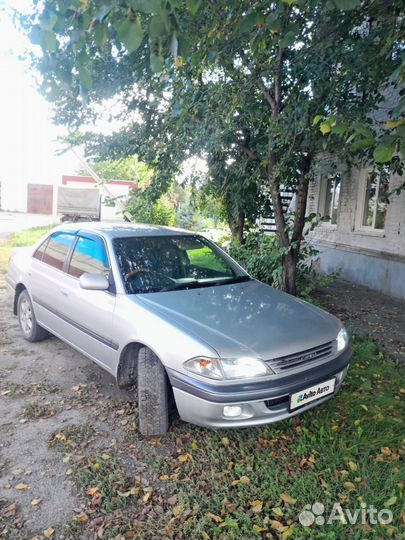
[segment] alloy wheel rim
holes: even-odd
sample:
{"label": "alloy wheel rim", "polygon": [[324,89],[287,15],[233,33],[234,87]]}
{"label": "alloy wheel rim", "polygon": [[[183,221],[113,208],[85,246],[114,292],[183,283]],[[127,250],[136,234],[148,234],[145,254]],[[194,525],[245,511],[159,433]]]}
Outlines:
{"label": "alloy wheel rim", "polygon": [[26,299],[23,299],[20,305],[20,321],[22,329],[25,335],[29,335],[31,333],[33,320],[32,319],[32,312],[31,307],[29,303]]}

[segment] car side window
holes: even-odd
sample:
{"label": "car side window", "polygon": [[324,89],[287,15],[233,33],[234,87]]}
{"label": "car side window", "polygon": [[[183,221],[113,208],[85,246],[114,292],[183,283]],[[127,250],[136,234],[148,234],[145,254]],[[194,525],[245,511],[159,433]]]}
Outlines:
{"label": "car side window", "polygon": [[49,240],[49,236],[36,250],[33,255],[33,257],[41,261],[43,260],[43,256]]}
{"label": "car side window", "polygon": [[68,253],[71,246],[75,238],[75,235],[67,233],[61,232],[56,232],[50,236],[45,248],[41,261],[57,269],[62,270]]}
{"label": "car side window", "polygon": [[79,278],[84,272],[88,273],[103,274],[108,276],[110,268],[106,249],[103,240],[97,237],[93,238],[79,237],[74,249],[70,263],[68,273],[73,276]]}

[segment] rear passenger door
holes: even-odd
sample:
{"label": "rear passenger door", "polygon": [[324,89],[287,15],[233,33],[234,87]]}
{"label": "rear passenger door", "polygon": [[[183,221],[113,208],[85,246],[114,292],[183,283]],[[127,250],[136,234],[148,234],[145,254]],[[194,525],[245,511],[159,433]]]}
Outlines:
{"label": "rear passenger door", "polygon": [[[118,350],[118,344],[114,342],[112,334],[112,324],[115,301],[114,285],[112,281],[109,259],[106,246],[102,238],[94,233],[78,233],[77,239],[66,266],[66,271],[61,278],[59,285],[60,289],[61,333],[62,337],[76,348],[86,354],[109,371],[113,373],[112,364],[113,353]],[[85,272],[92,273],[101,273],[110,279],[110,290],[105,291],[87,290],[80,287],[79,277]]]}
{"label": "rear passenger door", "polygon": [[63,271],[69,252],[76,238],[74,233],[59,231],[49,236],[37,249],[34,254],[31,263],[31,267],[29,271],[29,290],[33,303],[34,312],[39,324],[58,335],[60,331],[60,324],[59,309],[61,293],[60,290],[60,280],[63,275]]}

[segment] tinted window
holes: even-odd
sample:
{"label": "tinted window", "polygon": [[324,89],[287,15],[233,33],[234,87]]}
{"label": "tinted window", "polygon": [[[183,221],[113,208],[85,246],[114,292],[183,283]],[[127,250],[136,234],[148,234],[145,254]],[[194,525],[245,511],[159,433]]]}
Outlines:
{"label": "tinted window", "polygon": [[218,248],[200,236],[190,236],[130,237],[115,239],[113,243],[116,255],[124,281],[127,293],[142,293],[175,290],[220,285],[250,278],[223,255]]}
{"label": "tinted window", "polygon": [[42,259],[42,261],[58,269],[62,269],[66,259],[66,256],[75,238],[75,236],[71,234],[61,232],[57,232],[50,237],[45,249]]}
{"label": "tinted window", "polygon": [[108,259],[104,243],[102,239],[97,237],[93,239],[89,238],[79,237],[73,252],[69,267],[68,273],[76,277],[80,277],[84,273],[109,274],[109,266]]}
{"label": "tinted window", "polygon": [[48,237],[36,250],[33,255],[33,257],[37,259],[42,261],[45,250],[49,239]]}

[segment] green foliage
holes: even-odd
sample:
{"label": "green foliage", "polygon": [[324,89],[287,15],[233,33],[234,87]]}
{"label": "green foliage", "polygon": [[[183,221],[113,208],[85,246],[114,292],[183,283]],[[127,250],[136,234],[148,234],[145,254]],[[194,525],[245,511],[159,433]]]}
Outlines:
{"label": "green foliage", "polygon": [[[283,267],[283,259],[286,253],[286,249],[280,243],[278,236],[270,236],[263,233],[253,231],[246,234],[243,245],[236,240],[231,241],[229,248],[229,254],[242,265],[251,276],[263,282],[279,288]],[[303,242],[299,255],[297,266],[298,273],[297,282],[298,295],[303,297],[308,298],[314,286],[314,278],[312,274],[310,260],[318,253],[308,243]]]}
{"label": "green foliage", "polygon": [[[389,10],[383,3],[342,0],[289,0],[265,1],[218,0],[214,3],[184,0],[166,2],[139,0],[114,0],[108,3],[46,0],[36,5],[33,15],[24,19],[22,24],[42,48],[42,56],[33,62],[41,71],[43,92],[58,106],[58,122],[77,128],[91,123],[105,112],[107,99],[112,98],[121,105],[115,117],[124,124],[121,130],[106,138],[87,133],[84,139],[89,152],[114,160],[135,154],[153,169],[151,198],[156,200],[169,189],[184,160],[196,155],[205,157],[209,166],[208,181],[212,195],[222,201],[232,233],[240,236],[243,223],[253,223],[271,197],[276,203],[283,186],[297,191],[297,197],[306,198],[306,187],[312,177],[319,153],[326,152],[352,160],[359,157],[384,163],[390,158],[399,172],[401,157],[395,154],[399,147],[401,125],[375,148],[370,112],[384,102],[384,91],[389,80],[398,90],[404,79],[403,0],[392,0]],[[294,293],[293,275],[287,265],[297,259],[304,224],[305,204],[297,204],[296,223],[290,236],[280,206],[276,206],[278,234],[285,253],[295,255],[284,257],[283,287]],[[401,105],[388,120],[402,120],[403,110]],[[357,149],[350,153],[348,139]]]}
{"label": "green foliage", "polygon": [[156,200],[151,199],[148,190],[138,191],[132,195],[129,203],[127,209],[135,222],[140,223],[154,224],[158,225],[173,226],[175,222],[175,213],[173,209],[163,197]]}
{"label": "green foliage", "polygon": [[[91,162],[90,164],[93,170],[104,180],[119,180],[132,181],[143,186],[149,184],[153,175],[153,171],[144,163],[138,160],[137,156],[130,156],[117,160],[102,160]],[[89,172],[86,168],[82,168],[77,173],[84,176],[88,176]]]}

